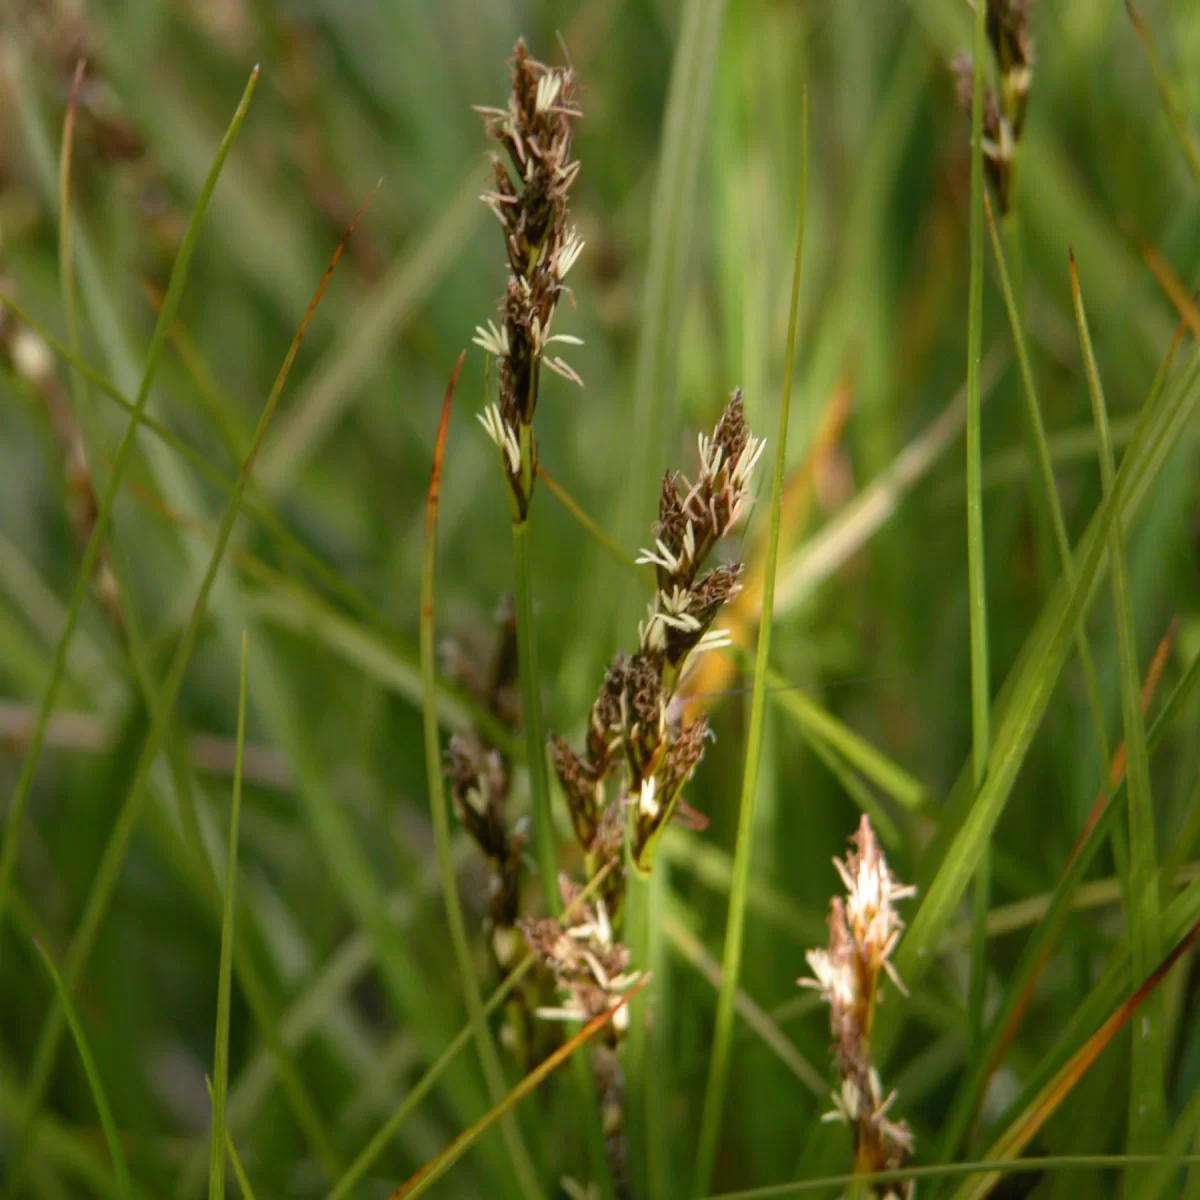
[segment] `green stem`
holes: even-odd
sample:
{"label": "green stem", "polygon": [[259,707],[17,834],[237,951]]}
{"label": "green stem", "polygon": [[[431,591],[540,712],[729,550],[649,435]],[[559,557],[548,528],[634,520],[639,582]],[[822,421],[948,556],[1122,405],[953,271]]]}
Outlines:
{"label": "green stem", "polygon": [[557,883],[558,865],[558,849],[553,827],[546,756],[546,741],[541,708],[537,659],[536,630],[533,613],[532,581],[528,520],[512,523],[520,693],[534,831],[534,844],[544,902],[548,913],[556,915],[563,909]]}
{"label": "green stem", "polygon": [[[972,124],[969,228],[970,277],[969,282],[966,441],[966,488],[972,735],[972,772],[974,789],[977,793],[986,775],[990,742],[990,699],[984,538],[981,477],[981,394],[980,375],[983,263],[983,175],[982,136],[985,5],[976,3],[974,24]],[[989,904],[990,864],[986,846],[982,852],[976,875],[967,1022],[968,1055],[972,1053],[982,1040],[983,1008],[986,979],[986,912]]]}
{"label": "green stem", "polygon": [[[557,884],[558,850],[552,819],[546,751],[547,742],[541,710],[535,624],[533,614],[532,581],[528,521],[513,521],[513,537],[516,613],[522,721],[524,727],[536,857],[544,901],[549,914],[560,915],[563,907]],[[592,1073],[586,1055],[574,1055],[571,1061],[571,1070],[584,1112],[584,1126],[591,1168],[606,1200],[612,1195],[612,1185],[605,1148],[602,1121]]]}

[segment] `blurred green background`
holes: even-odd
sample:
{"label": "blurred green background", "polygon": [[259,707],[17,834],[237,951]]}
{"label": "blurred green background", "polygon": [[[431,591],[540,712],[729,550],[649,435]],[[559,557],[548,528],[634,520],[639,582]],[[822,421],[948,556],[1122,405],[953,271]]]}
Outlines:
{"label": "blurred green background", "polygon": [[[756,431],[773,436],[784,352],[803,85],[811,105],[810,187],[790,463],[800,469],[831,402],[844,405],[845,426],[794,485],[805,511],[787,527],[781,573],[941,416],[950,424],[893,514],[804,587],[782,588],[772,657],[786,680],[920,784],[915,812],[844,764],[892,824],[894,868],[910,881],[970,747],[963,445],[952,402],[965,377],[969,134],[948,62],[970,43],[970,7],[955,0],[562,0],[91,0],[9,0],[0,27],[0,248],[7,291],[64,339],[56,170],[66,101],[78,56],[90,61],[76,129],[73,206],[83,356],[128,397],[135,395],[155,310],[194,200],[254,62],[263,76],[212,203],[148,411],[232,478],[272,381],[339,234],[378,178],[382,180],[301,346],[183,684],[173,729],[211,865],[197,853],[175,775],[160,762],[76,997],[142,1195],[203,1194],[220,927],[210,871],[224,869],[241,630],[249,631],[249,733],[239,872],[242,952],[257,980],[257,1016],[239,963],[233,1003],[230,1128],[260,1196],[320,1196],[465,1021],[432,863],[416,661],[421,525],[437,412],[453,360],[502,295],[503,248],[482,203],[486,142],[472,104],[502,104],[515,36],[550,63],[569,55],[582,83],[573,214],[587,245],[555,329],[586,340],[570,357],[586,388],[548,377],[537,414],[543,466],[631,553],[648,538],[654,475],[669,463],[691,470],[695,439],[740,384]],[[1200,206],[1190,173],[1122,0],[1041,0],[1031,8],[1037,54],[1018,196],[1025,319],[1069,530],[1076,537],[1101,500],[1090,409],[1071,312],[1067,252],[1074,247],[1118,444],[1126,438],[1178,319],[1138,253],[1144,238],[1190,289],[1200,272]],[[102,602],[88,602],[75,637],[23,830],[0,955],[0,1178],[14,1151],[38,1034],[52,994],[28,935],[61,960],[78,924],[149,723],[127,646]],[[830,1076],[826,1014],[795,988],[837,882],[830,863],[857,822],[856,804],[790,710],[775,705],[767,725],[743,987],[820,1077]],[[38,392],[7,363],[0,377],[0,808],[10,801],[79,562],[59,445]],[[110,549],[151,678],[161,683],[206,566],[224,493],[191,462],[144,433],[116,505]],[[577,737],[607,660],[636,637],[637,583],[540,487],[534,509],[534,571],[547,724]],[[1024,453],[1011,339],[989,254],[984,303],[984,491],[992,677],[999,689],[1046,597]],[[487,653],[512,570],[503,483],[473,414],[483,405],[483,353],[469,352],[452,414],[440,519],[438,632],[476,659]],[[1101,780],[1077,662],[1065,671],[993,841],[993,906],[1033,900],[1053,889]],[[739,1024],[718,1172],[721,1187],[760,1185],[847,1167],[845,1133],[816,1121],[827,1104],[780,1054]],[[639,1169],[648,1154],[666,1197],[687,1188],[715,1003],[713,984],[665,939],[653,988],[653,1112],[633,1135]],[[1127,538],[1141,669],[1174,617],[1179,621],[1162,695],[1200,647],[1194,427],[1188,428]],[[748,706],[744,677],[731,673],[710,701],[718,735],[687,796],[712,824],[669,845],[663,864],[669,919],[719,958]],[[967,938],[961,934],[910,1001],[888,1075],[922,1152],[930,1151],[963,1067]],[[1071,921],[988,1101],[975,1149],[1086,994],[1122,931],[1117,887]],[[68,1042],[51,1073],[23,1191],[46,1197],[114,1194],[83,1069]],[[1079,1086],[1036,1144],[1046,1153],[1122,1150],[1129,1048],[1119,1042]],[[354,1194],[383,1197],[484,1108],[473,1055],[464,1055],[458,1101],[435,1089]],[[1200,7],[1188,0],[1146,0],[1142,13],[1186,119],[1200,129]],[[1191,701],[1151,763],[1161,853],[1176,848],[1195,801],[1197,704]],[[1167,982],[1168,1114],[1176,1117],[1200,1078],[1195,968]],[[527,1105],[523,1124],[549,1172],[581,1173],[564,1076]],[[1088,624],[1114,745],[1121,726],[1112,614],[1105,588]],[[988,945],[990,1010],[1023,944],[1027,925],[999,923]],[[442,1196],[504,1195],[475,1153],[434,1189]],[[383,978],[362,916],[385,905],[397,949]],[[111,456],[126,418],[93,387],[94,434]],[[1037,1196],[1106,1195],[1110,1180],[1047,1175]],[[464,843],[461,884],[473,930],[483,913],[482,871]],[[281,1090],[262,1017],[292,1075]],[[307,1131],[295,1115],[298,1092],[316,1109]],[[1113,877],[1107,849],[1091,875]],[[466,719],[450,696],[447,728]]]}

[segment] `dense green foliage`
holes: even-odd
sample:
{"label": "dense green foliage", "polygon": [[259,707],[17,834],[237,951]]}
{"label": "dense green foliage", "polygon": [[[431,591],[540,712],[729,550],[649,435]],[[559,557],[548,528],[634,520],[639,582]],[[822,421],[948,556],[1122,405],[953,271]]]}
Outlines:
{"label": "dense green foliage", "polygon": [[[1159,720],[1200,649],[1196,410],[1200,371],[1190,335],[1154,388],[1179,316],[1142,251],[1192,288],[1200,270],[1200,6],[1145,0],[1149,58],[1122,0],[1038,0],[1029,13],[1036,52],[1011,217],[997,216],[1013,306],[982,222],[981,496],[985,606],[969,587],[965,420],[971,215],[970,101],[960,105],[951,58],[972,44],[971,7],[957,0],[390,0],[95,0],[9,3],[0,19],[0,265],[4,291],[66,346],[77,338],[93,379],[12,351],[16,317],[0,313],[0,810],[0,1183],[27,1197],[122,1196],[108,1110],[137,1196],[201,1197],[208,1186],[214,1032],[228,1041],[227,1131],[257,1196],[326,1196],[455,1038],[463,1049],[339,1195],[385,1197],[489,1109],[498,1079],[481,1068],[445,914],[427,783],[418,641],[425,502],[440,406],[452,365],[505,286],[501,235],[478,195],[487,185],[484,132],[472,104],[502,104],[515,37],[546,63],[571,60],[580,83],[572,215],[586,244],[555,322],[585,387],[545,374],[536,419],[541,466],[619,547],[602,544],[539,482],[527,532],[544,723],[578,744],[607,661],[634,645],[648,593],[626,560],[647,544],[662,469],[694,469],[696,430],[710,429],[736,385],[768,450],[740,554],[761,569],[788,325],[804,87],[810,111],[804,257],[775,604],[740,972],[712,1191],[812,1180],[851,1169],[848,1130],[822,1121],[834,1080],[827,1009],[796,986],[842,884],[831,864],[867,810],[898,879],[919,885],[895,959],[912,995],[884,983],[875,1056],[922,1164],[980,1159],[1049,1078],[1200,918],[1200,699],[1190,690]],[[737,609],[744,653],[708,662],[705,702],[716,734],[686,794],[709,828],[668,830],[631,942],[655,975],[630,1008],[651,1025],[626,1043],[630,1156],[637,1197],[671,1200],[690,1194],[710,1061],[749,719],[755,624]],[[1200,1154],[1200,992],[1194,955],[1173,971],[1079,1081],[1024,1152],[1043,1156]],[[505,482],[481,428],[485,354],[472,347],[459,377],[441,483],[434,635],[483,671],[514,576]],[[466,1153],[430,1194],[465,1198],[521,1195],[509,1154],[523,1142],[548,1197],[590,1162],[579,1076],[562,1069]],[[91,529],[71,486],[48,387],[83,436],[97,498],[110,480],[140,384],[155,426],[139,430],[118,487],[101,566],[109,574],[81,608],[25,806],[19,779]],[[1042,1197],[1200,1195],[1200,1166],[1071,1167],[1008,1179]],[[450,849],[484,1002],[501,982],[481,932],[489,901],[476,849],[454,821]],[[295,357],[238,511],[235,486],[278,372],[340,236],[381,177]],[[70,176],[74,294],[61,273],[58,158],[78,53],[88,54]],[[987,1090],[985,1065],[1040,948],[1042,913],[1068,896],[1076,888],[1028,1007]],[[235,760],[243,762],[228,1021],[216,1019]],[[261,74],[183,274],[185,232],[255,62]],[[1077,879],[1066,868],[1125,734],[1131,764]],[[987,647],[991,757],[972,764],[972,647]],[[443,679],[438,702],[443,736],[479,718],[463,688]],[[1071,294],[1072,247],[1101,388],[1091,392]],[[1172,621],[1175,633],[1142,729],[1135,692]],[[1048,445],[1071,559],[1066,563],[1037,457]],[[521,1078],[498,1006],[487,1009],[507,1087]],[[244,760],[236,745],[242,631],[248,644]],[[583,871],[553,779],[563,866]],[[33,937],[71,992],[70,1030]],[[544,911],[529,844],[525,912]],[[1030,376],[1023,386],[1012,322],[1022,325]],[[159,291],[178,319],[154,335]],[[205,610],[194,609],[208,569],[220,565]],[[921,1196],[951,1194],[955,1179],[920,1183]],[[519,761],[522,739],[486,726]],[[522,770],[512,816],[529,808]],[[1031,385],[1046,432],[1027,416]]]}

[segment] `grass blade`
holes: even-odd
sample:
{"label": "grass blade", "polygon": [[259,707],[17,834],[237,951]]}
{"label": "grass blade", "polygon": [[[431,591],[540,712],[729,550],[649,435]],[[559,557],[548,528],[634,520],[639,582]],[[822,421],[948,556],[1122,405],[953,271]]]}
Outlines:
{"label": "grass blade", "polygon": [[53,962],[38,940],[34,938],[34,944],[52,980],[83,1065],[111,1158],[121,1197],[131,1197],[132,1187],[128,1169],[110,1106],[83,1030],[60,975]]}
{"label": "grass blade", "polygon": [[[420,603],[420,650],[426,762],[431,813],[446,916],[469,1018],[492,1101],[499,1105],[506,1091],[503,1071],[484,1011],[457,890],[450,846],[451,833],[445,796],[439,722],[434,633],[434,594],[437,518],[446,435],[455,386],[466,351],[458,356],[446,392],[436,438],[426,505]],[[542,1195],[535,1168],[511,1113],[502,1120],[501,1127],[521,1192],[534,1198]]]}
{"label": "grass blade", "polygon": [[235,761],[222,921],[212,1097],[212,1120],[210,1146],[209,1200],[223,1200],[225,1189],[226,1096],[228,1084],[229,1031],[233,963],[234,921],[239,825],[245,740],[247,670],[247,638],[245,632],[242,637]]}
{"label": "grass blade", "polygon": [[[982,493],[981,410],[980,382],[983,266],[983,84],[985,45],[985,4],[975,4],[972,64],[972,105],[969,228],[969,275],[966,443],[966,494],[973,789],[978,792],[986,775],[991,741],[989,663]],[[967,1056],[972,1058],[982,1038],[987,963],[986,920],[990,891],[990,856],[985,846],[979,860],[975,884],[967,1009]]]}
{"label": "grass blade", "polygon": [[[1145,730],[1141,705],[1135,629],[1130,600],[1123,531],[1120,522],[1112,522],[1108,533],[1113,605],[1116,625],[1122,713],[1127,751],[1127,791],[1129,807],[1129,881],[1133,910],[1127,915],[1134,976],[1145,977],[1162,954],[1160,910],[1153,808]],[[1135,1153],[1154,1149],[1161,1143],[1166,1107],[1164,1087],[1165,1056],[1162,1003],[1151,998],[1133,1041],[1129,1109],[1129,1150]],[[1094,356],[1073,253],[1070,260],[1072,294],[1099,446],[1101,478],[1105,497],[1113,495],[1116,475],[1105,401]]]}
{"label": "grass blade", "polygon": [[808,148],[807,92],[801,102],[800,178],[796,220],[796,236],[785,361],[769,515],[769,528],[763,578],[763,609],[759,627],[734,864],[734,872],[727,913],[722,973],[707,1084],[705,1093],[692,1194],[699,1197],[708,1192],[714,1166],[728,1075],[735,998],[740,975],[745,913],[764,726],[767,674],[774,609],[775,576],[777,567],[781,501],[786,461],[786,448],[795,355],[803,248]]}
{"label": "grass blade", "polygon": [[547,912],[557,915],[562,906],[558,891],[558,848],[552,817],[546,751],[547,742],[542,714],[537,649],[537,632],[533,609],[533,590],[528,521],[513,521],[512,528],[521,715],[524,731],[535,848],[541,889]]}
{"label": "grass blade", "polygon": [[0,854],[0,918],[2,922],[20,841],[21,829],[49,719],[63,675],[67,651],[90,584],[122,476],[131,455],[139,422],[145,409],[168,329],[178,308],[187,279],[191,259],[208,206],[225,160],[246,116],[258,77],[257,67],[252,72],[237,109],[216,154],[189,221],[172,270],[164,303],[154,330],[134,404],[134,411],[115,453],[109,476],[76,578],[64,629],[57,645],[33,733],[9,807]]}
{"label": "grass blade", "polygon": [[589,1022],[527,1075],[504,1099],[457,1138],[419,1172],[391,1195],[390,1200],[413,1200],[427,1191],[466,1151],[482,1134],[511,1111],[517,1104],[538,1087],[543,1080],[609,1022],[647,981],[645,976],[612,1007]]}

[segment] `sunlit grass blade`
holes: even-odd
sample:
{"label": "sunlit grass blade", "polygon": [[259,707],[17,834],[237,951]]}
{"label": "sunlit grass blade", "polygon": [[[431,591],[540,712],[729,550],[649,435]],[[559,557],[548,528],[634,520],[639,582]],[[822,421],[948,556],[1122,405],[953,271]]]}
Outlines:
{"label": "sunlit grass blade", "polygon": [[503,1100],[451,1143],[447,1148],[390,1196],[389,1200],[413,1200],[424,1193],[452,1166],[456,1163],[475,1141],[493,1125],[504,1117],[522,1100],[539,1086],[542,1081],[594,1035],[600,1031],[647,981],[644,976],[610,1008],[586,1024],[573,1036],[551,1054],[513,1088]]}
{"label": "sunlit grass blade", "polygon": [[101,1079],[81,1024],[59,973],[50,957],[36,938],[34,943],[54,984],[54,988],[72,1034],[85,1072],[109,1151],[121,1196],[126,1198],[132,1196],[132,1187],[127,1164],[109,1102]]}
{"label": "sunlit grass blade", "polygon": [[235,762],[223,904],[212,1096],[212,1118],[210,1144],[209,1200],[223,1200],[225,1189],[226,1102],[228,1082],[230,1009],[232,984],[235,928],[234,922],[239,828],[245,739],[247,673],[247,636],[243,633],[241,652]]}
{"label": "sunlit grass blade", "polygon": [[172,270],[164,304],[150,342],[132,416],[115,453],[104,493],[98,504],[96,518],[80,564],[67,613],[66,624],[55,651],[34,730],[8,810],[0,859],[0,916],[2,920],[20,842],[21,830],[49,719],[63,675],[68,647],[81,611],[108,526],[117,491],[134,446],[137,427],[146,406],[168,328],[178,308],[203,220],[225,160],[246,116],[258,77],[257,66],[251,76],[196,202]]}
{"label": "sunlit grass blade", "polygon": [[709,1189],[715,1163],[727,1083],[735,998],[740,976],[746,904],[765,717],[767,675],[774,610],[775,577],[778,555],[781,498],[785,474],[787,437],[791,402],[803,251],[808,155],[807,92],[802,94],[800,120],[800,174],[796,217],[795,248],[782,389],[769,511],[769,528],[763,574],[763,603],[757,643],[749,725],[744,752],[745,760],[730,897],[727,912],[721,980],[692,1190],[693,1196],[703,1196]]}
{"label": "sunlit grass blade", "polygon": [[1142,45],[1156,86],[1161,98],[1172,128],[1194,180],[1200,186],[1200,148],[1191,130],[1155,48],[1148,28],[1131,0],[1126,0],[1126,6],[1131,22]]}
{"label": "sunlit grass blade", "polygon": [[[393,1137],[430,1091],[450,1064],[472,1039],[474,1030],[469,1022],[414,1085],[408,1090],[402,1103],[373,1136],[329,1193],[325,1200],[345,1200],[387,1147]],[[485,1019],[498,1010],[537,962],[529,953],[512,970],[483,1006]],[[613,869],[611,863],[602,867],[564,911],[563,919],[568,917],[595,894]]]}
{"label": "sunlit grass blade", "polygon": [[[302,339],[353,228],[353,223],[337,246],[294,337],[266,401],[236,485],[219,525],[216,541],[185,628],[173,656],[127,792],[113,826],[68,953],[63,972],[67,992],[72,991],[81,976],[94,945],[118,879],[130,841],[139,821],[150,771],[160,751],[187,666],[205,616],[208,600],[237,516],[243,494]],[[27,1087],[27,1122],[33,1116],[48,1083],[62,1030],[62,1010],[55,1006],[42,1026]],[[164,303],[163,316],[169,311]]]}
{"label": "sunlit grass blade", "polygon": [[[994,1144],[985,1159],[1009,1160],[1021,1153],[1120,1030],[1125,1026],[1178,960],[1200,935],[1200,923],[1197,923],[1126,1001],[1122,1003],[1043,1089]],[[1001,1173],[995,1172],[965,1182],[954,1194],[953,1200],[983,1200],[995,1186]]]}
{"label": "sunlit grass blade", "polygon": [[[437,552],[436,531],[445,443],[454,390],[466,351],[458,357],[446,391],[436,438],[426,504],[420,599],[420,649],[426,762],[430,809],[447,921],[469,1018],[492,1101],[500,1104],[506,1091],[504,1075],[484,1010],[458,894],[450,848],[451,831],[445,796],[439,722],[434,633],[434,588]],[[526,1196],[542,1196],[535,1168],[514,1117],[510,1115],[501,1120],[501,1128],[521,1192]]]}
{"label": "sunlit grass blade", "polygon": [[[1113,521],[1108,531],[1111,589],[1116,628],[1122,713],[1127,751],[1127,791],[1129,810],[1129,881],[1132,910],[1128,915],[1133,970],[1136,977],[1146,976],[1161,956],[1160,906],[1154,817],[1145,729],[1140,699],[1140,676],[1137,659],[1136,631],[1131,604],[1122,523]],[[1147,1152],[1160,1144],[1165,1118],[1165,1047],[1162,1004],[1151,997],[1133,1040],[1130,1094],[1128,1148],[1131,1153]],[[1073,253],[1070,259],[1072,296],[1097,434],[1103,492],[1107,499],[1114,493],[1116,473],[1106,405],[1095,360]]]}

